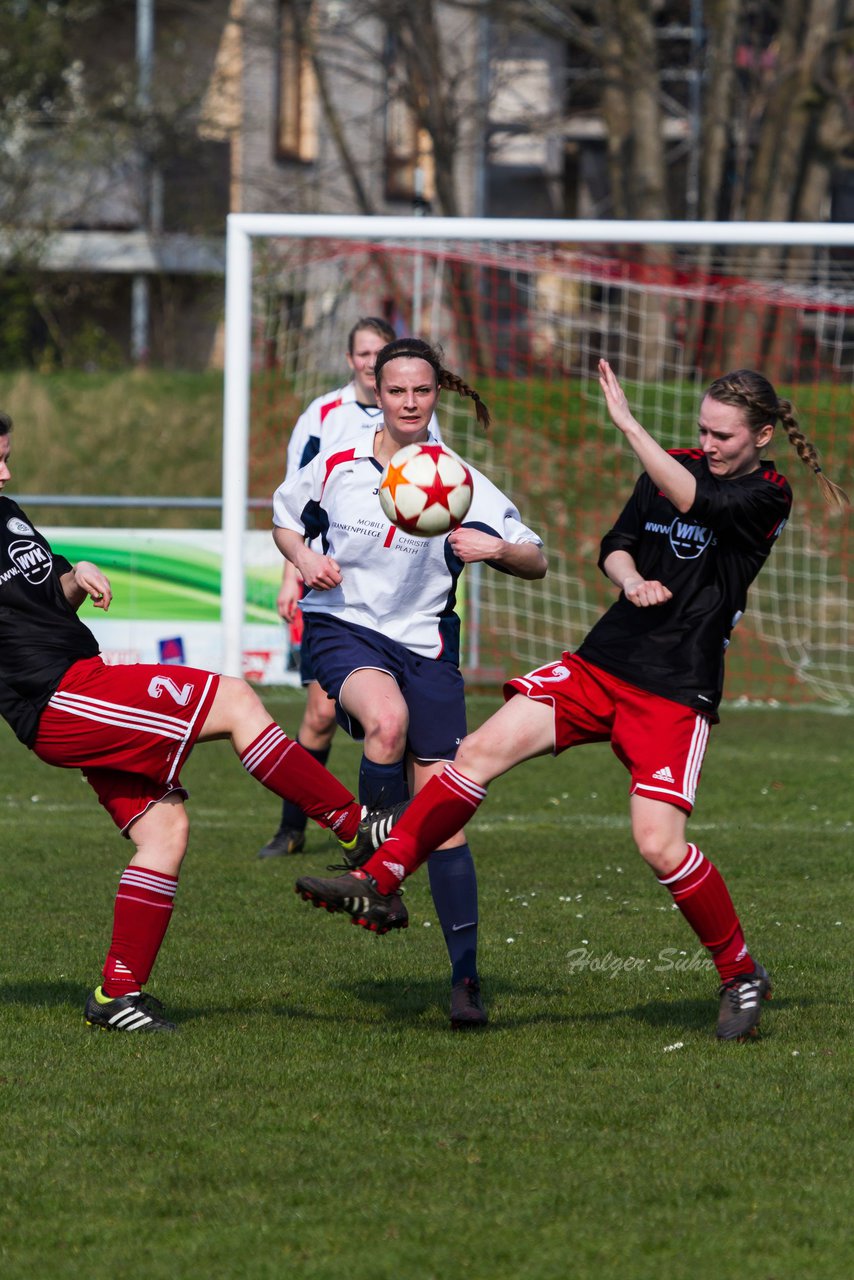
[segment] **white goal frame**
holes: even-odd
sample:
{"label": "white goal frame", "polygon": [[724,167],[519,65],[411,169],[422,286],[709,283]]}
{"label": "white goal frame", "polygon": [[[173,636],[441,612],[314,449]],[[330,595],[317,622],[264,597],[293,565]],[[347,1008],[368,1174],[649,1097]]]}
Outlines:
{"label": "white goal frame", "polygon": [[717,222],[604,220],[569,220],[256,214],[231,214],[227,218],[222,509],[223,554],[221,600],[223,674],[241,676],[245,603],[244,539],[247,528],[248,470],[251,365],[252,257],[254,240],[277,237],[350,239],[362,241],[530,241],[608,244],[725,245],[827,248],[854,248],[854,223]]}

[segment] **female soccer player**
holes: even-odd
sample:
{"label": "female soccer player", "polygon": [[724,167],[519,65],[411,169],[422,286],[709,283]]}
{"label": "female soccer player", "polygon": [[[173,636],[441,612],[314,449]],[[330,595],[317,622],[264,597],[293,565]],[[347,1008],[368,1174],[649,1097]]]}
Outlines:
{"label": "female soccer player", "polygon": [[[383,423],[374,436],[364,433],[346,447],[321,454],[278,490],[274,498],[275,541],[285,556],[295,564],[309,589],[302,604],[316,676],[336,706],[337,718],[354,738],[364,739],[359,796],[370,808],[402,801],[400,761],[407,758],[412,795],[451,760],[465,732],[464,686],[459,666],[459,619],[454,610],[456,584],[465,564],[478,560],[522,578],[541,578],[548,568],[539,537],[523,524],[513,504],[482,475],[473,469],[473,502],[463,525],[442,539],[408,536],[387,523],[376,496],[384,465],[404,445],[433,439],[428,428],[442,387],[473,397],[482,423],[489,417],[477,393],[442,367],[438,351],[419,339],[401,339],[382,348],[374,368]],[[452,964],[451,1024],[456,1029],[485,1023],[476,965],[477,895],[474,865],[461,823],[431,846],[428,865],[431,889]],[[321,536],[323,552],[312,550],[309,540]]]}
{"label": "female soccer player", "polygon": [[[382,417],[377,405],[373,364],[379,351],[397,335],[383,318],[368,316],[356,321],[349,333],[345,358],[353,376],[345,386],[316,397],[301,414],[290,436],[287,452],[286,480],[293,475],[330,444],[335,444],[365,429],[374,430]],[[305,636],[300,648],[300,678],[308,696],[296,740],[322,766],[327,763],[336,726],[334,708],[315,679],[308,642]],[[306,815],[294,801],[284,800],[278,829],[257,855],[263,859],[301,853],[305,843]],[[294,623],[303,586],[291,561],[285,561],[282,584],[277,597],[277,610],[285,622]]]}
{"label": "female soccer player", "polygon": [[609,362],[601,360],[598,377],[610,416],[645,468],[630,499],[602,544],[599,565],[621,593],[576,651],[505,684],[505,705],[462,743],[455,760],[415,798],[387,841],[359,870],[333,880],[299,879],[296,891],[333,911],[343,910],[380,931],[406,923],[398,886],[449,833],[469,820],[485,797],[488,783],[524,760],[592,741],[607,741],[631,774],[630,817],[636,846],[711,954],[720,976],[718,1038],[741,1040],[757,1032],[762,998],[771,997],[771,979],[750,953],[725,883],[716,868],[686,836],[711,725],[717,722],[723,675],[723,656],[733,626],[745,608],[747,592],[789,515],[792,493],[786,480],[762,454],[779,420],[802,461],[814,471],[828,500],[842,506],[848,499],[821,471],[815,450],[800,430],[792,408],[759,373],[742,369],[713,381],[699,408],[699,449],[664,451],[635,418]]}
{"label": "female soccer player", "polygon": [[[253,690],[243,681],[177,665],[104,665],[95,637],[76,615],[85,599],[106,612],[113,596],[108,578],[93,564],[84,560],[74,566],[55,553],[15,501],[0,495],[0,711],[21,741],[46,763],[81,770],[123,835],[131,839],[136,851],[120,880],[115,904],[114,929],[100,984],[88,997],[84,1014],[89,1025],[121,1031],[172,1031],[176,1027],[162,1016],[162,1005],[143,991],[169,923],[181,865],[187,846],[189,830],[179,773],[196,742],[229,738],[246,771],[276,795],[294,800],[321,826],[331,829],[346,847],[358,839],[361,811],[352,794],[276,725]],[[0,412],[0,490],[8,483],[11,419]]]}

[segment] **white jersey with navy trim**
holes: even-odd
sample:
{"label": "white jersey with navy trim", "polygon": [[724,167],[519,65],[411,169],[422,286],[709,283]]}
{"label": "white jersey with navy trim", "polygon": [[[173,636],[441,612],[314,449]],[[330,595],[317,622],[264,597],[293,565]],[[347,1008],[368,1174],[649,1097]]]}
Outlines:
{"label": "white jersey with navy trim", "polygon": [[343,387],[326,392],[314,399],[301,414],[294,427],[288,443],[286,465],[286,477],[290,477],[297,470],[308,463],[321,449],[321,434],[328,415],[343,405],[357,405],[355,384],[351,382]]}
{"label": "white jersey with navy trim", "polygon": [[[400,532],[384,515],[377,496],[382,469],[373,455],[373,435],[364,431],[339,449],[326,450],[280,486],[273,499],[274,525],[303,534],[337,562],[344,578],[338,587],[325,591],[309,590],[300,605],[305,613],[321,612],[376,631],[422,656],[459,662],[459,619],[454,610],[457,580],[464,567],[444,537],[422,538]],[[540,538],[522,522],[517,508],[481,473],[469,466],[473,481],[473,501],[463,526],[479,528],[513,543],[543,544]]]}
{"label": "white jersey with navy trim", "polygon": [[[356,385],[352,382],[343,387],[323,394],[311,402],[300,416],[292,432],[288,445],[285,475],[287,479],[321,452],[337,446],[365,429],[376,430],[382,422],[382,411],[378,406],[364,404],[356,400]],[[434,414],[429,428],[441,443],[441,434]]]}

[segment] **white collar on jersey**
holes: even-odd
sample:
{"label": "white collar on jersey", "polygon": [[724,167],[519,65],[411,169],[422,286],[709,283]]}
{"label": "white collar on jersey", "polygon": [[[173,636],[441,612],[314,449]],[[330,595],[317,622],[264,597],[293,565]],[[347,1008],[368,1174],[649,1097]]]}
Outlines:
{"label": "white collar on jersey", "polygon": [[[354,458],[373,456],[373,442],[376,431],[382,427],[383,423],[378,421],[375,432],[363,431],[350,442],[354,450]],[[433,431],[428,427],[428,437],[426,443],[435,444],[440,443]]]}

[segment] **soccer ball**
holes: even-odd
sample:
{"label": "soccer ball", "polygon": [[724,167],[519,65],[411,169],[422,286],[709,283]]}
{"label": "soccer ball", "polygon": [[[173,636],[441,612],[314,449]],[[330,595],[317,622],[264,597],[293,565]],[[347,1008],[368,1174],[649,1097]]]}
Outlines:
{"label": "soccer ball", "polygon": [[383,511],[391,522],[402,531],[423,537],[444,536],[461,523],[469,510],[473,494],[473,481],[468,466],[441,445],[413,443],[398,450],[386,466],[380,483],[379,498]]}

